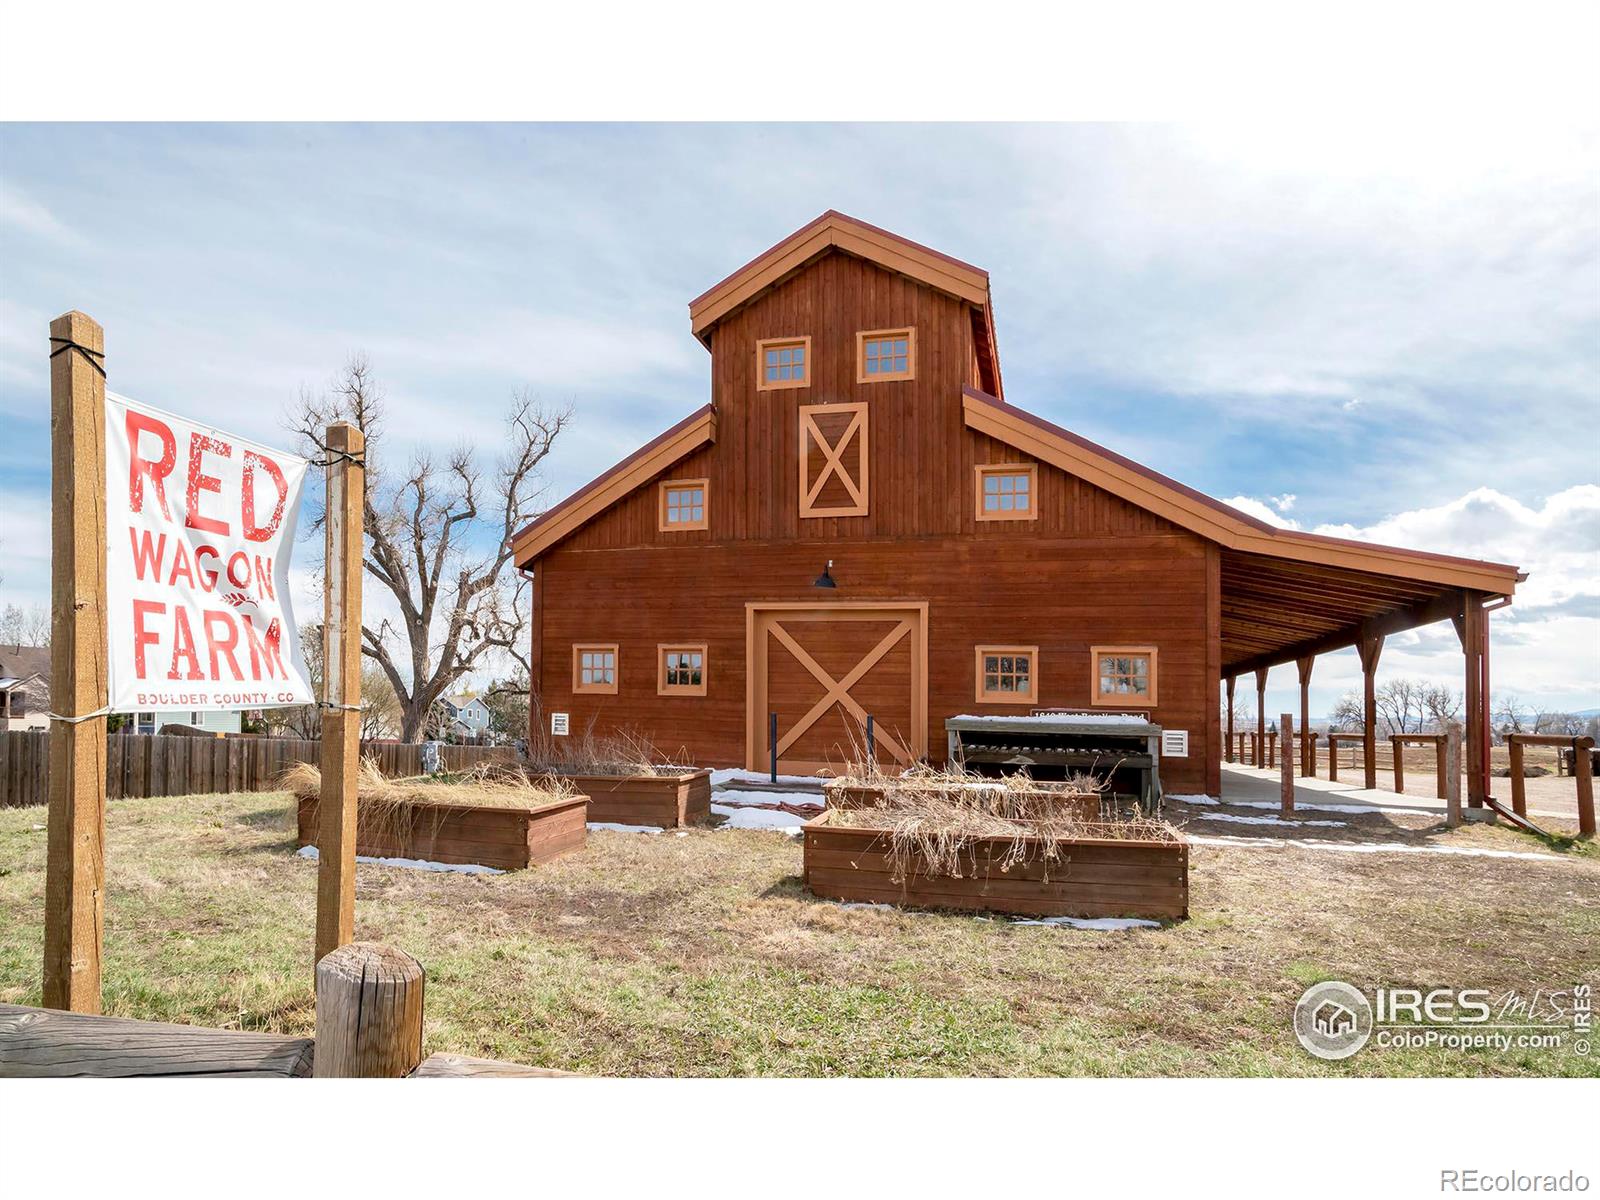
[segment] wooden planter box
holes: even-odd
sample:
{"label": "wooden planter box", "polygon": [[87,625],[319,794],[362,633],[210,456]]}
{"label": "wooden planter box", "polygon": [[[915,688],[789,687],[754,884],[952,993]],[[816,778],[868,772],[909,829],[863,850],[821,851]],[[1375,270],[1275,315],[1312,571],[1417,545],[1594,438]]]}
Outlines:
{"label": "wooden planter box", "polygon": [[703,821],[710,817],[711,775],[710,770],[687,770],[677,774],[613,776],[558,773],[558,777],[567,780],[579,791],[589,795],[589,821],[673,828]]}
{"label": "wooden planter box", "polygon": [[[1095,822],[1101,820],[1101,798],[1098,793],[1057,791],[1041,788],[1026,793],[1029,797],[1064,814],[1085,822]],[[883,806],[886,789],[884,785],[848,785],[825,783],[823,788],[828,808],[840,809],[857,809]],[[962,789],[952,787],[948,790],[955,792]]]}
{"label": "wooden planter box", "polygon": [[831,810],[807,822],[803,829],[804,882],[813,895],[830,899],[962,911],[988,911],[1030,916],[1181,918],[1187,917],[1188,841],[1137,841],[1090,837],[1055,839],[1060,852],[1056,861],[1046,862],[1039,851],[1002,874],[997,864],[1009,851],[1011,838],[980,838],[963,858],[965,874],[960,879],[928,874],[925,862],[914,861],[908,879],[894,882],[888,830],[835,826]]}
{"label": "wooden planter box", "polygon": [[[433,802],[412,802],[399,806],[387,806],[381,820],[371,820],[367,804],[358,806],[357,853],[364,856],[407,858],[455,864],[476,864],[504,869],[523,869],[584,847],[588,798],[581,795],[538,809],[490,807]],[[303,797],[297,805],[299,845],[316,845],[318,800]]]}

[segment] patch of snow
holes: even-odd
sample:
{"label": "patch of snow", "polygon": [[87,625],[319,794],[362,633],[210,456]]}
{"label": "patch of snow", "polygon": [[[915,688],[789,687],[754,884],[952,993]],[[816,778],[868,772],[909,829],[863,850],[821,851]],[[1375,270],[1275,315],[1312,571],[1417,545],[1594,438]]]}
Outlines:
{"label": "patch of snow", "polygon": [[812,792],[788,792],[725,790],[713,794],[714,803],[729,807],[757,807],[774,808],[783,803],[810,805],[819,809],[824,806],[822,796]]}
{"label": "patch of snow", "polygon": [[1276,849],[1289,848],[1354,853],[1413,853],[1558,862],[1566,861],[1555,855],[1474,847],[1432,846],[1416,846],[1397,843],[1349,843],[1307,839],[1261,838],[1245,838],[1222,835],[1211,836],[1189,835],[1189,841],[1193,844],[1227,847]]}
{"label": "patch of snow", "polygon": [[750,806],[737,806],[712,803],[711,812],[730,818],[721,828],[746,829],[778,829],[797,835],[806,818],[771,808],[761,808]]}
{"label": "patch of snow", "polygon": [[1349,822],[1334,820],[1293,820],[1271,816],[1250,816],[1216,813],[1197,814],[1194,819],[1199,820],[1258,825],[1307,826],[1332,827],[1343,828],[1348,827]]}
{"label": "patch of snow", "polygon": [[839,907],[846,909],[854,909],[888,911],[895,911],[895,906],[886,903],[872,902],[834,902]]}
{"label": "patch of snow", "polygon": [[[502,869],[476,864],[450,864],[424,860],[357,855],[356,863],[447,873],[499,875],[506,872]],[[314,860],[319,857],[317,847],[307,846],[297,850],[298,856]]]}
{"label": "patch of snow", "polygon": [[[711,782],[714,787],[721,787],[731,783],[771,783],[771,775],[766,772],[755,772],[739,769],[716,769],[711,772]],[[826,777],[818,775],[806,776],[780,774],[777,778],[779,783],[796,784],[818,784]]]}
{"label": "patch of snow", "polygon": [[612,822],[588,822],[587,827],[590,831],[601,830],[629,833],[659,834],[664,831],[663,827],[647,825],[636,825]]}
{"label": "patch of snow", "polygon": [[1138,918],[1080,918],[1060,916],[1038,919],[1013,918],[1013,924],[1036,926],[1065,926],[1079,929],[1098,930],[1124,930],[1136,928],[1159,928],[1161,923],[1154,920]]}
{"label": "patch of snow", "polygon": [[950,719],[985,724],[1013,725],[1020,723],[1058,723],[1066,721],[1076,724],[1093,726],[1150,725],[1149,718],[1141,714],[1117,714],[1096,712],[1092,713],[1056,713],[1009,716],[992,714],[964,714]]}
{"label": "patch of snow", "polygon": [[[1295,811],[1301,810],[1356,815],[1364,814],[1419,815],[1429,815],[1429,810],[1424,808],[1395,807],[1359,804],[1328,804],[1301,800],[1297,797],[1295,801]],[[1276,810],[1280,808],[1280,802],[1233,800],[1224,802],[1207,796],[1192,796],[1167,794],[1164,799],[1200,806],[1211,806],[1222,805],[1232,808],[1242,808]]]}

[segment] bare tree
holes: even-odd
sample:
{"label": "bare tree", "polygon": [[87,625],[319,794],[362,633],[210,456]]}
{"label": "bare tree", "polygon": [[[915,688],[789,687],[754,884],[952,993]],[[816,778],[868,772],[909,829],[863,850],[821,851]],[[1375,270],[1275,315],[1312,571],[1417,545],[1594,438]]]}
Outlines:
{"label": "bare tree", "polygon": [[1335,705],[1330,715],[1330,729],[1335,731],[1361,729],[1364,725],[1364,702],[1361,695],[1352,691],[1344,694]]}
{"label": "bare tree", "polygon": [[1527,705],[1514,693],[1507,692],[1496,694],[1493,699],[1491,719],[1501,733],[1520,733],[1527,732],[1526,726],[1531,718]]}
{"label": "bare tree", "polygon": [[1389,734],[1405,734],[1420,731],[1426,715],[1425,694],[1427,684],[1415,679],[1400,677],[1387,680],[1375,690],[1375,711],[1377,719]]}
{"label": "bare tree", "polygon": [[48,611],[42,606],[34,605],[24,610],[13,604],[7,604],[0,616],[0,643],[18,649],[24,646],[40,647],[48,646],[50,638],[50,619]]}
{"label": "bare tree", "polygon": [[1537,734],[1550,734],[1578,736],[1583,734],[1586,724],[1586,719],[1571,713],[1551,710],[1541,710],[1534,718],[1532,731]]}
{"label": "bare tree", "polygon": [[1422,703],[1427,716],[1428,724],[1436,731],[1443,731],[1449,723],[1460,719],[1464,701],[1463,694],[1446,686],[1434,684],[1425,686],[1423,690]]}
{"label": "bare tree", "polygon": [[313,454],[325,454],[324,431],[334,421],[350,421],[366,434],[365,570],[392,596],[400,612],[398,624],[386,619],[362,629],[362,652],[383,670],[400,705],[400,738],[417,741],[437,701],[497,651],[515,652],[523,636],[527,615],[501,580],[511,560],[511,536],[534,515],[542,487],[541,465],[572,418],[571,408],[545,409],[525,390],[514,395],[507,421],[506,450],[487,483],[471,448],[458,448],[441,461],[425,451],[415,455],[405,470],[390,477],[380,458],[385,426],[382,397],[366,358],[352,359],[326,395],[301,394],[292,427]]}

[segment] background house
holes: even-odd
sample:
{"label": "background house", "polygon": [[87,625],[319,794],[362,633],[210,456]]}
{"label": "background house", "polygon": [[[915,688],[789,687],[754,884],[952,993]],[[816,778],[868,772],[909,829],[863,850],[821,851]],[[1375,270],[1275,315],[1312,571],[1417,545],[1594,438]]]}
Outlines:
{"label": "background house", "polygon": [[0,731],[47,728],[50,700],[50,652],[48,647],[7,645],[0,647]]}
{"label": "background house", "polygon": [[448,738],[474,738],[485,734],[489,729],[491,722],[491,711],[480,696],[459,695],[454,697],[441,699],[440,704],[444,716],[442,733]]}

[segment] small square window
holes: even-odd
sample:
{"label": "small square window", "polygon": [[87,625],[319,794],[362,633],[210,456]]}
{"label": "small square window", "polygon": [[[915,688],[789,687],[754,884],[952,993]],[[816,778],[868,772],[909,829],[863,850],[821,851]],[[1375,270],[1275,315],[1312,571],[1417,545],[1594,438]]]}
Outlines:
{"label": "small square window", "polygon": [[573,693],[578,694],[616,694],[618,690],[618,645],[613,644],[575,644],[573,650]]}
{"label": "small square window", "polygon": [[1038,651],[1036,646],[977,646],[976,651],[976,699],[977,703],[1035,704],[1038,690],[1037,660]]}
{"label": "small square window", "polygon": [[1109,647],[1091,647],[1093,703],[1097,705],[1134,707],[1154,707],[1157,702],[1157,650],[1153,647]]}
{"label": "small square window", "polygon": [[858,383],[867,383],[915,379],[915,329],[865,331],[858,333]]}
{"label": "small square window", "polygon": [[976,519],[980,521],[1033,520],[1038,516],[1036,463],[1021,464],[980,465],[976,469]]}
{"label": "small square window", "polygon": [[658,647],[658,695],[705,696],[707,684],[707,649],[705,643],[662,645]]}
{"label": "small square window", "polygon": [[809,337],[761,340],[757,342],[757,389],[762,391],[810,386],[811,353]]}
{"label": "small square window", "polygon": [[660,485],[659,508],[659,530],[664,531],[704,530],[708,528],[708,505],[709,483],[707,479],[665,481]]}

